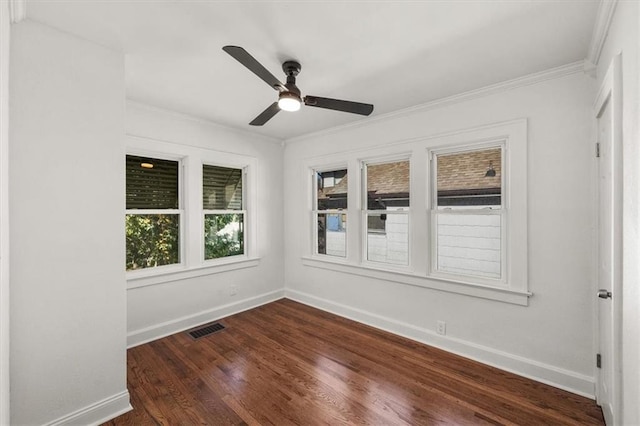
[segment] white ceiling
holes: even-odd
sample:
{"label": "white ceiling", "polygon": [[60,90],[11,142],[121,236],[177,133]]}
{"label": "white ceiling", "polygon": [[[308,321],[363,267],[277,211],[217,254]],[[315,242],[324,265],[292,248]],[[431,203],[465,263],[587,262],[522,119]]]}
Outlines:
{"label": "white ceiling", "polygon": [[303,66],[297,82],[304,94],[373,103],[375,107],[372,117],[580,60],[586,58],[598,7],[599,0],[408,1],[169,1],[165,0],[95,1],[27,0],[27,17],[122,51],[126,54],[126,86],[129,99],[211,120],[218,123],[278,138],[285,139],[365,119],[361,116],[309,107],[295,113],[282,112],[261,128],[246,124],[277,99],[277,92],[221,50],[227,44],[242,46],[275,75],[284,79],[280,64],[287,59],[297,59]]}

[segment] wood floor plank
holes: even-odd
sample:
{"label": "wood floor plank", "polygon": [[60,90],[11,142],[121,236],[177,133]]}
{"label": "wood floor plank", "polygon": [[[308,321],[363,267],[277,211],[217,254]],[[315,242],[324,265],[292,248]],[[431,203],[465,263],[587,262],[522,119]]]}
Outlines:
{"label": "wood floor plank", "polygon": [[[483,393],[488,386],[502,399],[509,399],[514,404],[525,404],[529,419],[534,414],[530,411],[544,411],[544,400],[549,400],[549,396],[540,392],[531,393],[531,387],[550,387],[531,381],[523,381],[517,376],[487,366],[479,372],[493,371],[490,375],[474,373],[474,369],[464,368],[464,364],[469,361],[460,357],[443,356],[446,352],[433,348],[387,333],[359,324],[356,326],[367,328],[376,335],[374,346],[369,348],[362,346],[363,341],[359,341],[363,351],[373,355],[390,348],[385,346],[385,341],[391,339],[393,344],[401,344],[394,350],[406,352],[405,344],[410,345],[409,355],[416,352],[422,355],[427,351],[436,353],[436,356],[422,356],[415,358],[438,363],[440,368],[430,368],[433,381],[439,385],[447,383],[453,379],[451,389],[444,391],[453,395],[458,395],[457,390],[464,390],[464,394],[470,397],[469,391],[475,388],[481,393],[482,399],[486,399]],[[555,394],[556,409],[563,406],[562,402],[567,400],[569,409],[562,417],[571,417],[577,399],[585,399],[580,397],[554,388],[550,388],[551,392]],[[593,405],[589,414],[598,420],[601,415],[599,408]],[[531,399],[532,395],[543,395],[543,399],[536,404]],[[552,411],[548,413],[542,413],[543,417],[553,416],[556,414]],[[581,417],[574,419],[579,423],[583,421]],[[349,327],[353,327],[353,323],[347,320]],[[508,386],[504,386],[504,381],[511,382]],[[509,411],[514,411],[513,406],[509,405]],[[302,321],[302,318],[295,318],[295,321]],[[448,364],[448,371],[442,367]],[[464,376],[468,376],[469,380],[463,380]],[[375,363],[380,362],[379,358],[374,360]],[[494,379],[500,378],[501,384]],[[297,309],[289,312],[293,315]]]}
{"label": "wood floor plank", "polygon": [[[321,350],[325,355],[335,349],[337,351],[330,355],[352,365],[355,361],[351,357],[359,349],[363,353],[358,355],[361,370],[370,377],[382,374],[387,378],[400,377],[408,377],[412,376],[412,370],[398,362],[397,353],[402,348],[382,344],[377,340],[372,348],[362,344],[364,339],[358,339],[359,348],[350,341],[346,341],[338,336],[333,337],[331,333],[324,333],[325,342],[330,344]],[[414,394],[422,401],[428,401],[430,412],[434,414],[441,410],[445,410],[451,405],[436,400],[437,397],[447,398],[459,405],[467,405],[465,399],[461,399],[461,396],[470,397],[468,386],[453,381],[449,378],[443,377],[437,369],[431,369],[431,384],[418,393],[420,382],[414,382]],[[403,381],[392,381],[399,389]],[[485,394],[481,393],[483,399],[490,403]],[[461,416],[464,412],[459,408],[457,414]],[[312,344],[319,340],[315,339],[307,342]],[[485,410],[485,415],[491,415],[491,411]],[[441,390],[445,386],[449,386],[450,389]],[[294,344],[289,342],[290,351]],[[392,362],[387,361],[390,354]],[[438,391],[438,396],[433,394]],[[478,409],[478,405],[473,408]],[[461,417],[458,422],[462,421]]]}
{"label": "wood floor plank", "polygon": [[602,413],[592,400],[491,367],[286,299],[278,301],[220,320],[226,329],[195,341],[185,333],[180,333],[128,350],[128,385],[134,410],[105,424],[112,426],[123,425],[342,425],[360,424],[381,425],[433,425],[437,424],[474,425],[604,425]]}
{"label": "wood floor plank", "polygon": [[[342,341],[336,341],[313,339],[300,340],[299,336],[294,336],[289,340],[283,340],[289,354],[314,352],[316,358],[321,360],[321,366],[312,359],[308,360],[310,365],[314,366],[316,375],[320,376],[327,370],[330,365],[325,359],[332,361],[344,375],[339,376],[338,384],[348,383],[349,394],[352,398],[357,397],[356,393],[359,387],[359,381],[373,382],[369,379],[374,378],[373,383],[384,383],[377,395],[373,395],[375,401],[388,401],[400,396],[402,401],[406,403],[408,399],[414,400],[415,405],[428,404],[430,418],[438,418],[443,411],[447,413],[441,417],[451,419],[450,402],[443,400],[450,396],[445,393],[438,393],[433,388],[419,389],[415,386],[412,395],[399,391],[404,383],[388,379],[397,376],[397,371],[391,371],[384,365],[375,360],[365,363],[362,355],[360,355],[361,369],[367,373],[362,375],[357,368],[352,367],[355,362],[350,357],[355,354],[349,349],[342,348]],[[465,417],[468,419],[473,418],[474,413],[471,409],[466,413],[461,407],[457,407],[457,424],[462,424]],[[285,329],[269,330],[282,340]],[[376,419],[371,419],[373,424],[389,424],[388,420]],[[379,386],[365,386],[370,393]],[[383,371],[387,378],[377,377]],[[401,415],[395,419],[395,423],[401,421]],[[395,386],[395,392],[390,391],[390,386]],[[243,318],[250,319],[249,313]],[[302,350],[297,346],[303,345]],[[254,312],[250,314],[260,315]],[[258,317],[258,323],[262,320]],[[375,410],[369,410],[371,414]],[[260,331],[255,328],[254,332]],[[479,421],[475,419],[475,424]]]}

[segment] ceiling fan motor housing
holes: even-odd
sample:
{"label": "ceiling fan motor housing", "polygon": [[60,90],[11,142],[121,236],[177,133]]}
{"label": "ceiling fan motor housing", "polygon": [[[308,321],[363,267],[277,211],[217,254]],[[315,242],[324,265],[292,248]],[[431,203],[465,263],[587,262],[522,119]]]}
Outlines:
{"label": "ceiling fan motor housing", "polygon": [[296,85],[296,76],[301,72],[301,66],[298,61],[290,60],[284,62],[281,67],[286,75],[286,84],[282,83],[242,47],[229,45],[222,48],[225,51],[275,90],[279,92],[278,101],[272,104],[248,124],[258,126],[263,125],[280,111],[297,111],[303,103],[308,106],[346,112],[368,116],[373,110],[373,105],[350,101],[312,96],[305,96],[303,101],[300,90]]}
{"label": "ceiling fan motor housing", "polygon": [[285,61],[282,66],[284,73],[288,76],[297,76],[301,70],[301,66],[299,62],[291,60],[287,61]]}
{"label": "ceiling fan motor housing", "polygon": [[298,62],[294,61],[285,61],[282,66],[283,70],[287,76],[285,87],[286,87],[287,91],[281,93],[280,98],[282,98],[284,94],[287,97],[297,98],[298,101],[301,101],[301,93],[300,89],[296,85],[296,77],[301,70],[301,66]]}

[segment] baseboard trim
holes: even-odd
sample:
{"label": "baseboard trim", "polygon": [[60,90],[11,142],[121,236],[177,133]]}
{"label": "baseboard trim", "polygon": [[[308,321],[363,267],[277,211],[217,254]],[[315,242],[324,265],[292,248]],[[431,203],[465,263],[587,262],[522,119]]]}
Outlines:
{"label": "baseboard trim", "polygon": [[284,290],[277,290],[248,298],[229,304],[224,305],[172,320],[145,328],[129,332],[127,338],[127,347],[130,348],[173,334],[228,316],[235,314],[269,303],[284,297]]}
{"label": "baseboard trim", "polygon": [[126,390],[62,417],[47,424],[49,426],[78,425],[99,425],[125,413],[133,409],[130,403],[130,399],[129,392]]}
{"label": "baseboard trim", "polygon": [[459,339],[439,335],[432,331],[427,329],[338,303],[303,292],[291,289],[284,289],[285,297],[304,304],[419,342],[445,350],[452,353],[546,384],[583,396],[595,399],[595,383],[594,378],[550,365]]}

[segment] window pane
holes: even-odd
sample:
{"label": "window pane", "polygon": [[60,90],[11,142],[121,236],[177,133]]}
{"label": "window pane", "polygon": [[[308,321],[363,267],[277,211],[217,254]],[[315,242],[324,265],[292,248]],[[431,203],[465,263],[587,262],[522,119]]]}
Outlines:
{"label": "window pane", "polygon": [[440,271],[466,275],[494,278],[501,278],[501,216],[497,214],[485,214],[481,215],[469,214],[454,214],[438,213],[437,218],[437,269]]}
{"label": "window pane", "polygon": [[240,213],[236,214],[204,214],[204,221],[205,243],[205,259],[211,259],[244,254],[244,215]]}
{"label": "window pane", "polygon": [[126,155],[126,209],[179,209],[178,184],[178,161],[165,160],[128,155]]}
{"label": "window pane", "polygon": [[317,248],[319,254],[323,254],[341,257],[346,257],[346,214],[331,214],[319,213],[317,216],[318,247]]}
{"label": "window pane", "polygon": [[367,210],[383,210],[389,207],[409,207],[409,201],[410,178],[409,167],[409,160],[380,164],[371,164],[367,165]]}
{"label": "window pane", "polygon": [[229,168],[207,165],[203,165],[203,208],[206,210],[242,210],[243,206],[242,193],[243,195],[242,180],[242,169]]}
{"label": "window pane", "polygon": [[442,154],[437,156],[437,203],[439,208],[482,208],[490,206],[501,206],[501,182],[502,178],[501,147],[481,150],[450,154]]}
{"label": "window pane", "polygon": [[387,214],[381,214],[373,215],[369,214],[367,218],[367,227],[368,225],[367,232],[370,233],[372,232],[377,233],[384,233],[386,230],[386,224]]}
{"label": "window pane", "polygon": [[347,209],[347,169],[338,170],[321,172],[316,173],[317,185],[318,190],[317,195],[317,210],[342,209]]}
{"label": "window pane", "polygon": [[126,214],[126,270],[132,270],[180,263],[179,232],[179,214],[158,214],[148,215]]}
{"label": "window pane", "polygon": [[375,214],[367,214],[367,260],[377,262],[402,265],[408,265],[408,215],[404,214],[397,214],[389,213],[387,209],[387,213]]}

